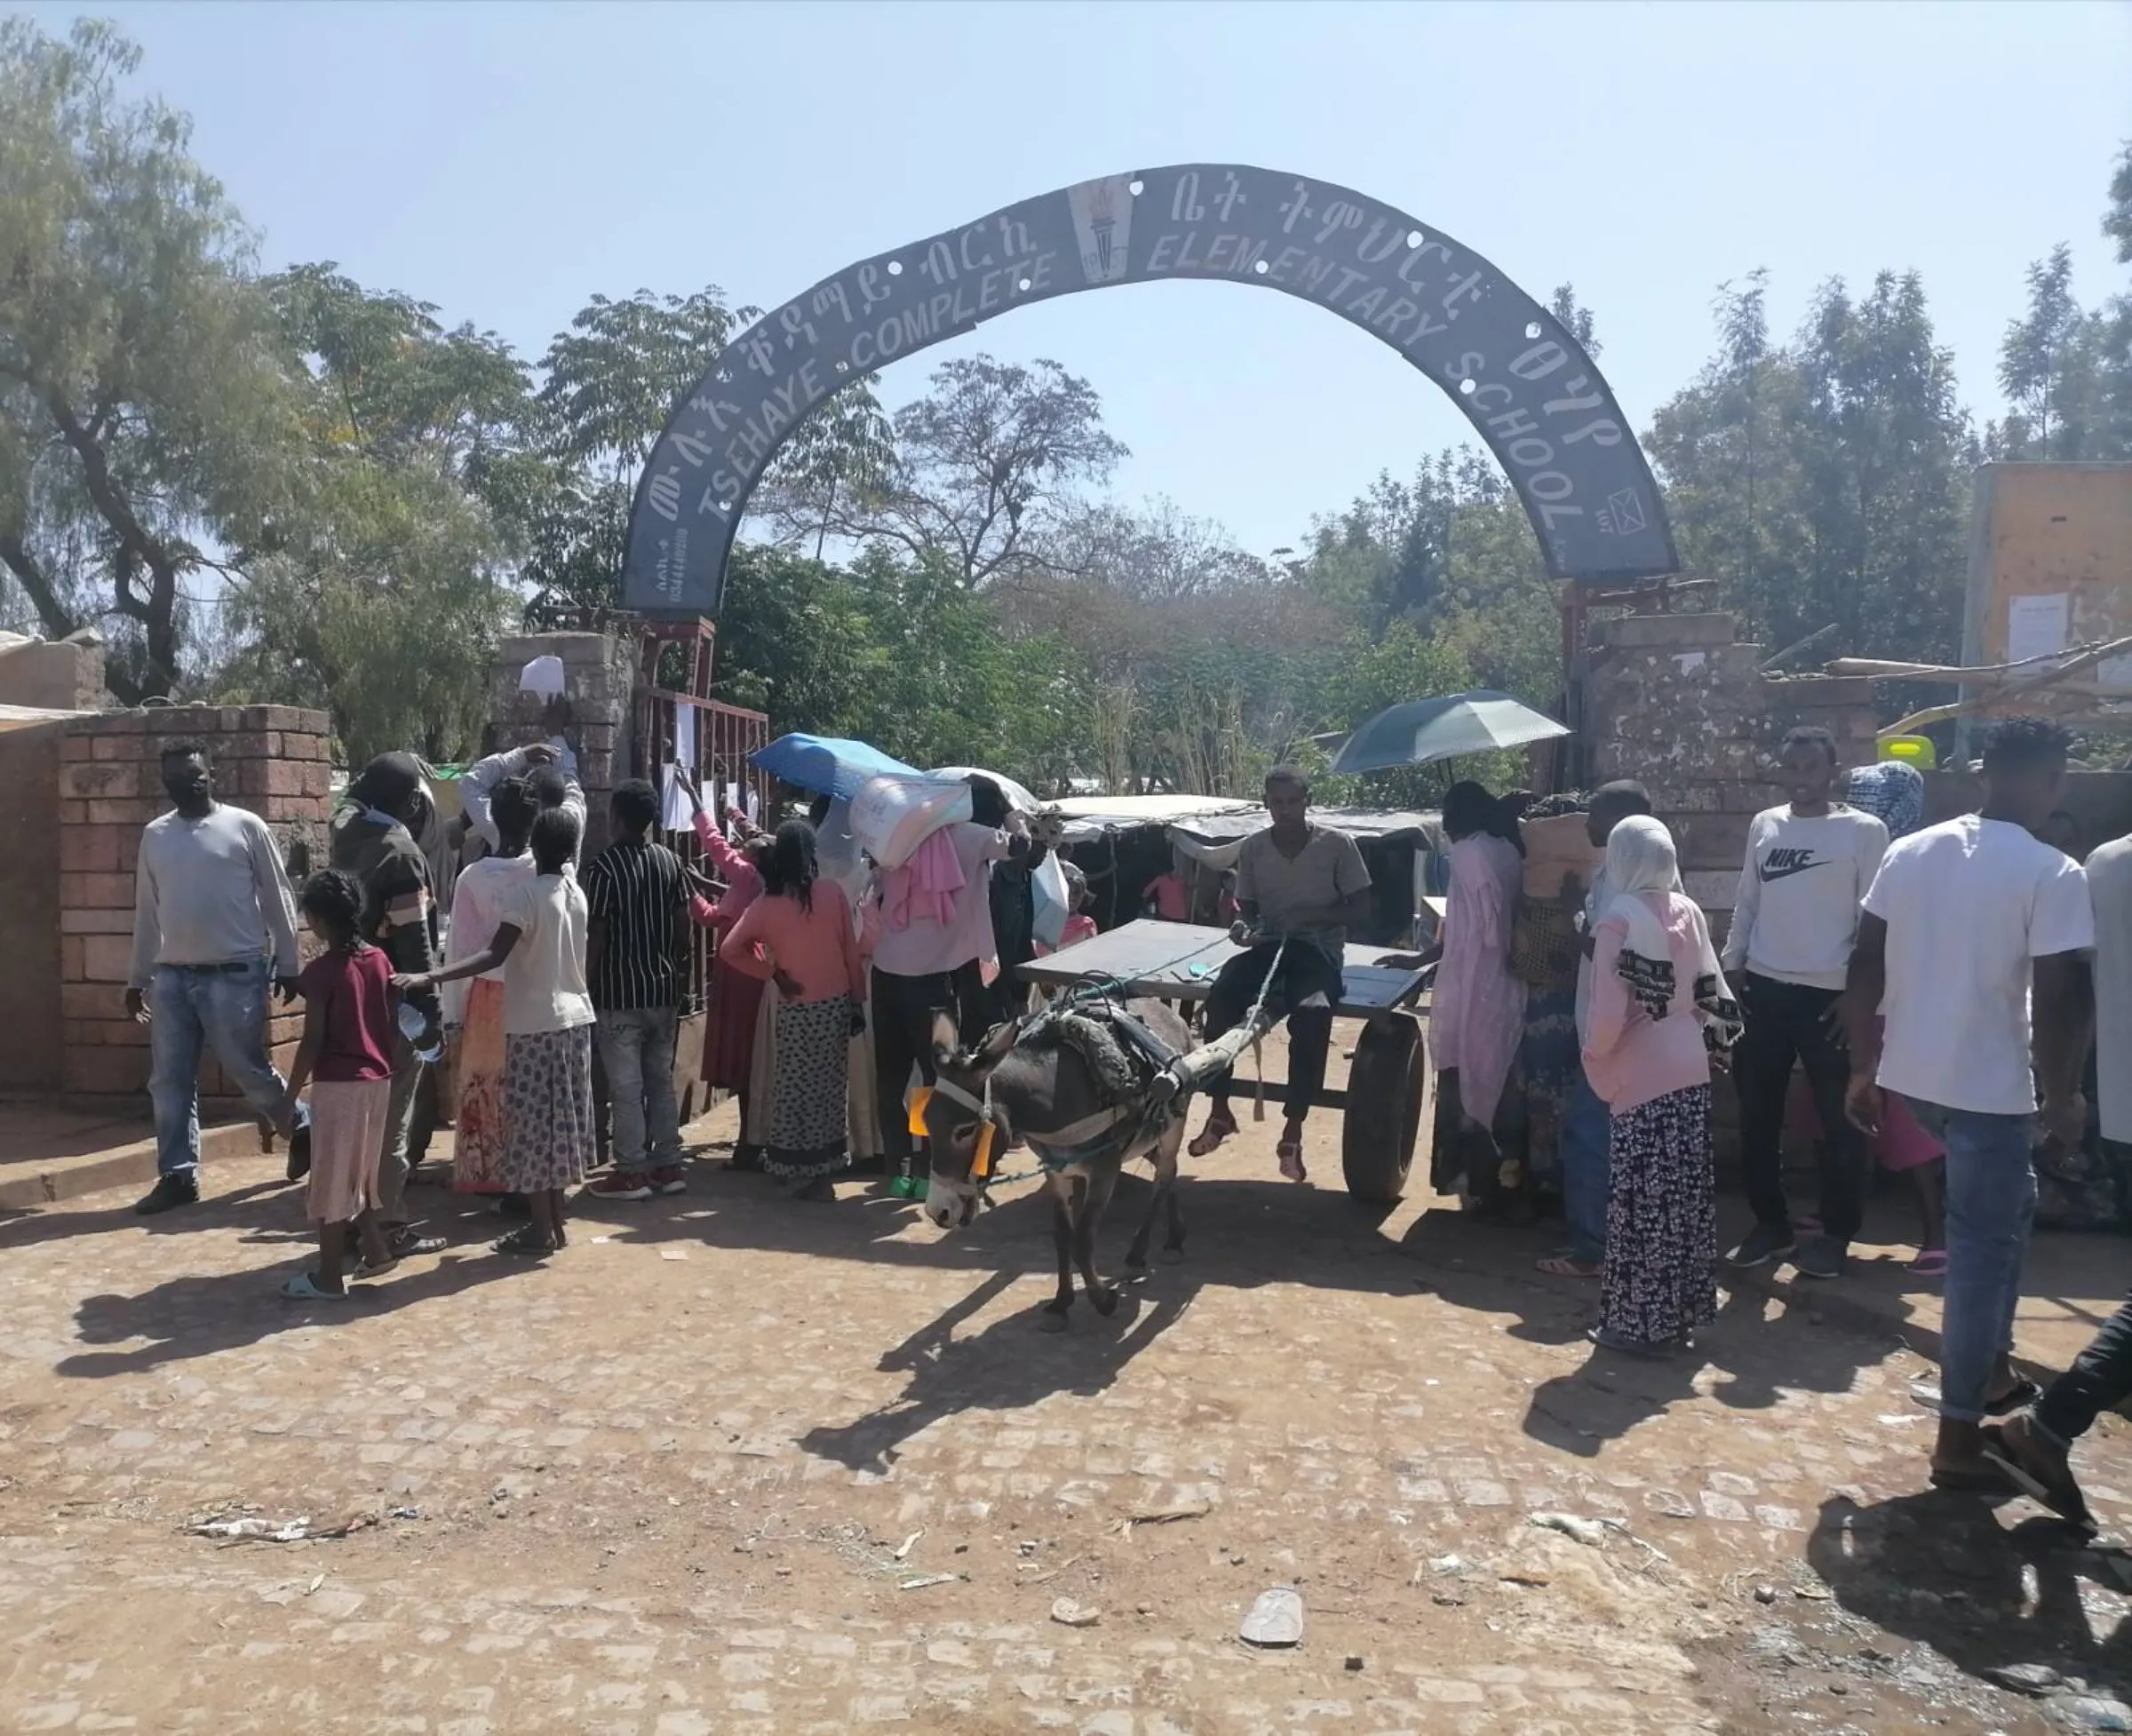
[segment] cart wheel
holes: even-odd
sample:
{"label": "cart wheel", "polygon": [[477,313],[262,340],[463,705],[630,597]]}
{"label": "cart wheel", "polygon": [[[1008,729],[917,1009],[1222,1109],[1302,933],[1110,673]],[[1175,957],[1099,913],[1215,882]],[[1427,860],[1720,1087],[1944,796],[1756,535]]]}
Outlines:
{"label": "cart wheel", "polygon": [[1390,1206],[1401,1198],[1415,1153],[1418,1135],[1432,1081],[1420,1025],[1410,1018],[1396,1017],[1366,1026],[1356,1045],[1349,1071],[1342,1142],[1343,1171],[1349,1193],[1368,1204]]}

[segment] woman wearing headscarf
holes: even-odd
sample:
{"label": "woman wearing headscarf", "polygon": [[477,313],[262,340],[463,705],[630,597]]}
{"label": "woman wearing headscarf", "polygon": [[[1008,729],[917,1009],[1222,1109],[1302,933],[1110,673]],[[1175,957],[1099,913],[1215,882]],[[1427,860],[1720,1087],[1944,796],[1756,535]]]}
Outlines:
{"label": "woman wearing headscarf", "polygon": [[[410,753],[394,753],[376,756],[351,783],[347,793],[351,807],[337,816],[331,829],[331,866],[354,875],[364,889],[360,937],[385,951],[394,974],[427,976],[440,965],[438,917],[428,859],[410,827],[419,823],[427,805],[421,761]],[[412,1122],[426,1064],[418,1050],[433,1047],[439,1034],[441,1012],[436,991],[427,988],[406,997],[426,1021],[419,1045],[396,1031],[392,1051],[392,1079],[379,1180],[381,1225],[396,1254],[440,1249],[443,1243],[413,1241],[404,1206]]]}
{"label": "woman wearing headscarf", "polygon": [[[1476,783],[1463,780],[1447,791],[1441,820],[1452,845],[1447,854],[1448,884],[1441,957],[1432,996],[1431,1032],[1445,1127],[1454,1132],[1452,1166],[1462,1167],[1468,1197],[1490,1198],[1500,1183],[1501,1158],[1492,1131],[1523,1033],[1528,987],[1509,969],[1510,945],[1524,856],[1516,822],[1504,804]],[[1440,1188],[1461,1179],[1446,1173],[1437,1179]]]}
{"label": "woman wearing headscarf", "polygon": [[1611,1115],[1610,1189],[1599,1322],[1589,1335],[1604,1348],[1643,1356],[1665,1356],[1690,1343],[1692,1328],[1714,1316],[1716,1244],[1709,1054],[1737,1040],[1740,1022],[1699,908],[1677,891],[1678,859],[1672,835],[1655,817],[1634,816],[1616,824],[1607,842],[1605,871],[1611,899],[1594,929],[1593,988],[1582,1055],[1588,1078]]}

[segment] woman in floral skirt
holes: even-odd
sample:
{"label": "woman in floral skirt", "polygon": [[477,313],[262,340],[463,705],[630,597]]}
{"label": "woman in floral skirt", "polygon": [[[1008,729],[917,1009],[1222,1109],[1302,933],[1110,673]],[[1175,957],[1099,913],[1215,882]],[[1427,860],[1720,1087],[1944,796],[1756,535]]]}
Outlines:
{"label": "woman in floral skirt", "polygon": [[504,1182],[529,1199],[532,1220],[495,1244],[499,1254],[540,1257],[564,1246],[563,1192],[583,1178],[597,1152],[591,1063],[595,1017],[584,970],[588,926],[587,901],[570,870],[581,833],[576,814],[559,808],[542,811],[530,829],[534,874],[514,889],[489,947],[432,975],[394,978],[404,992],[505,968]]}
{"label": "woman in floral skirt", "polygon": [[[457,1193],[503,1194],[506,1139],[503,1100],[505,1051],[504,972],[499,969],[468,982],[450,982],[443,997],[446,1040],[451,1052],[456,1095],[452,1186]],[[457,877],[445,955],[447,968],[489,947],[518,888],[534,875],[527,841],[540,807],[523,779],[507,777],[491,792],[489,812],[500,841],[497,852],[465,867]]]}
{"label": "woman in floral skirt", "polygon": [[736,972],[773,981],[778,992],[763,1168],[795,1183],[795,1197],[814,1201],[833,1198],[829,1175],[848,1164],[847,1095],[850,1039],[863,1024],[864,978],[850,905],[840,886],[818,875],[814,828],[806,821],[792,820],[779,827],[767,868],[763,895],[749,905],[728,935],[721,954]]}
{"label": "woman in floral skirt", "polygon": [[1594,1089],[1611,1112],[1611,1175],[1599,1323],[1589,1335],[1603,1348],[1642,1357],[1667,1356],[1692,1344],[1692,1329],[1714,1316],[1716,1248],[1714,1160],[1710,1127],[1710,1052],[1736,1041],[1740,1023],[1698,907],[1677,891],[1677,855],[1669,832],[1654,817],[1635,816],[1619,822],[1608,840],[1605,871],[1611,900],[1594,929],[1593,990],[1582,1059]]}

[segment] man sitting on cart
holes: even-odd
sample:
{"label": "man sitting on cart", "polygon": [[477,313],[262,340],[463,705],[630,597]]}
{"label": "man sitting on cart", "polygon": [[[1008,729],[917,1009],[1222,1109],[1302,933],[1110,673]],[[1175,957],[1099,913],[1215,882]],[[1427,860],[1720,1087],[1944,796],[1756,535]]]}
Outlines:
{"label": "man sitting on cart", "polygon": [[[1268,774],[1263,795],[1272,824],[1244,840],[1237,864],[1236,895],[1241,912],[1231,936],[1245,950],[1221,968],[1206,1002],[1205,1039],[1212,1041],[1241,1025],[1264,994],[1265,1013],[1289,1019],[1289,1063],[1284,1129],[1277,1150],[1283,1175],[1299,1183],[1307,1180],[1301,1134],[1310,1105],[1322,1090],[1335,1008],[1344,994],[1341,967],[1348,929],[1369,916],[1371,879],[1354,840],[1309,822],[1310,786],[1302,771],[1283,766]],[[1189,1149],[1193,1157],[1207,1156],[1237,1128],[1229,1103],[1230,1075],[1223,1072],[1210,1084],[1211,1114]]]}

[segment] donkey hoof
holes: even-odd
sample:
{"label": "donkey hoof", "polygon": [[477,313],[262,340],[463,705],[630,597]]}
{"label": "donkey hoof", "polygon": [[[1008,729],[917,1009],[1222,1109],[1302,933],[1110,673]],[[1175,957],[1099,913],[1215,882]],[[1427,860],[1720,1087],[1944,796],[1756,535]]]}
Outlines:
{"label": "donkey hoof", "polygon": [[1106,1318],[1115,1315],[1119,1304],[1119,1294],[1115,1287],[1105,1287],[1090,1292],[1091,1302],[1098,1315]]}
{"label": "donkey hoof", "polygon": [[1064,1311],[1054,1311],[1047,1308],[1039,1317],[1039,1329],[1047,1334],[1063,1334],[1069,1330],[1069,1318]]}
{"label": "donkey hoof", "polygon": [[1148,1265],[1146,1252],[1141,1248],[1128,1251],[1125,1258],[1124,1264],[1127,1271],[1134,1276],[1145,1276]]}
{"label": "donkey hoof", "polygon": [[1186,1255],[1184,1247],[1181,1245],[1164,1246],[1157,1256],[1161,1263],[1173,1266],[1181,1264],[1184,1262]]}

